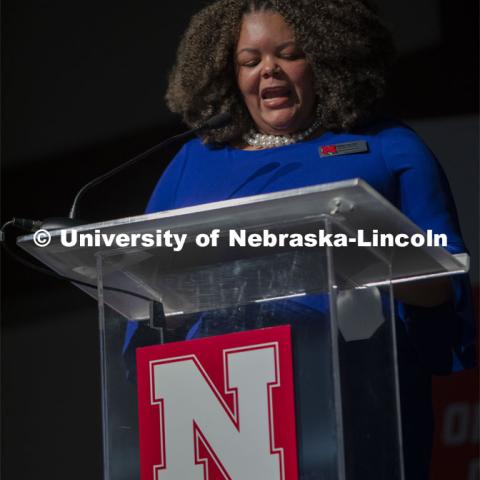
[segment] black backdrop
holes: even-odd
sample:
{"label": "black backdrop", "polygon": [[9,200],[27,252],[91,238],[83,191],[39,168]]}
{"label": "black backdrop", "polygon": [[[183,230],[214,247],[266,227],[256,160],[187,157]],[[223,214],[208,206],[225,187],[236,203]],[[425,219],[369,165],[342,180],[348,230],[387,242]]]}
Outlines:
{"label": "black backdrop", "polygon": [[[56,0],[3,0],[2,5],[2,150],[1,206],[2,223],[12,217],[41,218],[66,215],[75,191],[85,182],[182,128],[178,119],[168,113],[162,103],[168,69],[174,59],[175,45],[192,12],[205,2],[184,1],[180,2],[68,2]],[[101,478],[101,435],[96,304],[75,288],[31,271],[1,254],[2,379],[2,477],[9,480],[32,478],[77,479]],[[446,117],[478,113],[478,4],[473,1],[456,2],[430,0],[437,15],[438,38],[427,45],[403,51],[392,76],[388,100],[389,111],[402,118]],[[157,179],[176,150],[172,148],[92,191],[81,204],[79,216],[92,221],[140,214]],[[407,14],[402,18],[389,18],[404,37],[429,25],[419,25],[417,17]]]}

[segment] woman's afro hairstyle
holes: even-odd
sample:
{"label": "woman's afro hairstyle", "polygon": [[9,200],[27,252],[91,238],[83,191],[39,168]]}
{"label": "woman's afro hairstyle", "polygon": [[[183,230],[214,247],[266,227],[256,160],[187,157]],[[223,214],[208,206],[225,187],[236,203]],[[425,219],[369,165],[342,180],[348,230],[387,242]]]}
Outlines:
{"label": "woman's afro hairstyle", "polygon": [[234,63],[234,54],[243,16],[251,12],[264,11],[273,11],[281,14],[294,33],[295,39],[305,53],[314,73],[319,119],[323,128],[336,131],[350,130],[373,115],[378,102],[384,96],[386,72],[394,53],[390,35],[372,9],[360,0],[218,0],[203,9],[192,18],[178,48],[176,62],[170,74],[166,98],[170,110],[181,115],[184,122],[191,127],[198,127],[214,114],[228,111],[232,116],[232,122],[226,127],[202,134],[204,142],[211,144],[225,144],[239,141],[242,135],[255,127],[237,87]]}

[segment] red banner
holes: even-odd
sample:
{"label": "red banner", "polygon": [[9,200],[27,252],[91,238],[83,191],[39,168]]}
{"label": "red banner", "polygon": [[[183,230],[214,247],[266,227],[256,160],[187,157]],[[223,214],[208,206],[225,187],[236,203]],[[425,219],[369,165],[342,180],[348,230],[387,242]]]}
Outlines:
{"label": "red banner", "polygon": [[[480,480],[479,417],[479,369],[477,360],[477,368],[448,376],[444,377],[434,377],[433,386],[433,392],[435,419],[435,434],[431,474],[432,480]],[[478,287],[474,291],[475,304],[478,308],[479,292]],[[476,317],[478,326],[478,310]]]}

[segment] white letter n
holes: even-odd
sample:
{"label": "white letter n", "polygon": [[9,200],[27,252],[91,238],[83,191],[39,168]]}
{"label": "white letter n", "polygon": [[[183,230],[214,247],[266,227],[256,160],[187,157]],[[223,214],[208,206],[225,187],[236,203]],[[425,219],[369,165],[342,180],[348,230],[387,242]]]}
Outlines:
{"label": "white letter n", "polygon": [[158,404],[160,409],[162,464],[154,467],[154,480],[208,480],[208,460],[199,458],[198,443],[202,441],[226,479],[241,480],[280,480],[284,479],[283,449],[275,448],[273,427],[271,389],[279,384],[278,359],[278,344],[270,344],[224,351],[225,391],[234,395],[234,410],[230,409],[195,356],[177,357],[150,363],[152,404]]}

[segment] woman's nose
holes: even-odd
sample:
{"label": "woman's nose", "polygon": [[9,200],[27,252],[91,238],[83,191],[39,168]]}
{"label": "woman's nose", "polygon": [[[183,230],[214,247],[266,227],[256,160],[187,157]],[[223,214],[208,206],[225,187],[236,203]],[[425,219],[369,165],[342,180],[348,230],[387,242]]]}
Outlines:
{"label": "woman's nose", "polygon": [[280,72],[280,67],[274,62],[269,61],[267,62],[266,62],[264,67],[262,71],[262,77],[265,78],[269,78],[276,75]]}

